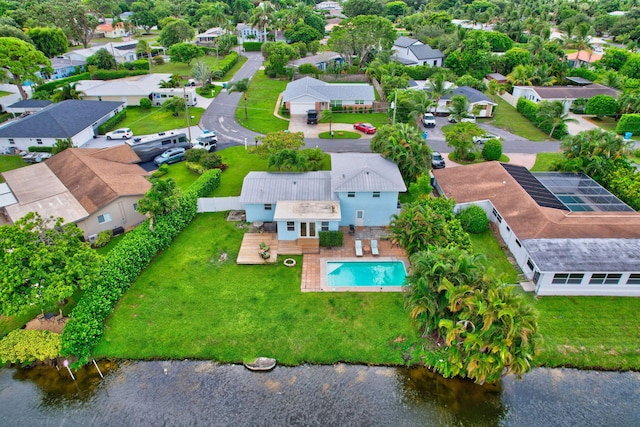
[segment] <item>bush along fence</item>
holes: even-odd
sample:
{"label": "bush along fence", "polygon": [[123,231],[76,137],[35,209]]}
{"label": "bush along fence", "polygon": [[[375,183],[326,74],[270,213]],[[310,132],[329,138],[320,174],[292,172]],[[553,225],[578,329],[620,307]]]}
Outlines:
{"label": "bush along fence", "polygon": [[149,228],[148,220],[127,234],[123,238],[107,255],[98,280],[89,287],[70,315],[70,319],[64,329],[62,336],[61,354],[66,357],[78,357],[77,365],[88,362],[92,349],[104,334],[104,321],[112,312],[121,297],[142,271],[159,252],[167,248],[172,241],[195,217],[197,209],[197,198],[209,195],[220,183],[221,170],[206,171],[182,194],[178,208],[169,214],[157,216],[154,222],[154,233]]}
{"label": "bush along fence", "polygon": [[[537,127],[548,135],[552,128],[552,124],[548,122],[543,122],[543,120],[538,117],[538,105],[532,101],[520,97],[517,102],[517,111],[532,122]],[[567,125],[562,123],[557,126],[552,135],[552,138],[561,139],[568,134]]]}
{"label": "bush along fence", "polygon": [[232,50],[225,58],[221,60],[217,66],[218,68],[223,74],[224,75],[231,70],[232,67],[238,62],[239,56],[237,52],[233,51]]}
{"label": "bush along fence", "polygon": [[121,122],[126,118],[126,110],[122,110],[106,121],[98,127],[98,134],[104,134],[117,126]]}

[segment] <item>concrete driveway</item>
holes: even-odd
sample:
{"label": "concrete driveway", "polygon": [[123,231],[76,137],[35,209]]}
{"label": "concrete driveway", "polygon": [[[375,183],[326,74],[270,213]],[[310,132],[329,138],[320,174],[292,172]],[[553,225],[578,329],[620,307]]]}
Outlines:
{"label": "concrete driveway", "polygon": [[303,132],[306,138],[318,138],[319,134],[323,132],[329,132],[330,130],[337,131],[349,131],[361,134],[361,139],[370,139],[375,135],[368,135],[355,130],[354,129],[352,124],[338,123],[332,123],[331,125],[327,123],[320,123],[316,125],[308,125],[306,122],[306,116],[302,115],[295,115],[290,118],[288,132]]}

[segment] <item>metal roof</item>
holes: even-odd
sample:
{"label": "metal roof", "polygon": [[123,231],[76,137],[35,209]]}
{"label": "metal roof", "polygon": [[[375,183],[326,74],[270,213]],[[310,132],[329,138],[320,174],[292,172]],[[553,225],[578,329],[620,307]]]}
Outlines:
{"label": "metal roof", "polygon": [[274,204],[280,201],[327,201],[333,199],[331,189],[331,177],[329,171],[293,173],[281,172],[250,172],[244,179],[240,199],[242,203],[259,204]]}
{"label": "metal roof", "polygon": [[585,85],[593,83],[592,81],[581,77],[574,77],[568,76],[570,77],[565,77],[565,79],[570,81],[579,85]]}
{"label": "metal roof", "polygon": [[89,127],[124,104],[123,102],[67,100],[49,106],[22,119],[10,123],[0,129],[0,137],[13,138],[63,138],[72,137]]}
{"label": "metal roof", "polygon": [[159,89],[161,81],[168,81],[172,75],[164,73],[165,74],[149,74],[105,81],[95,80],[82,80],[78,82],[77,89],[85,93],[85,95],[94,97],[99,96],[148,96],[154,91]]}
{"label": "metal roof", "polygon": [[358,100],[371,101],[375,100],[374,90],[372,85],[366,84],[350,84],[328,83],[309,77],[304,78],[288,83],[283,95],[283,101],[287,102],[306,95],[317,99],[326,102],[333,100]]}
{"label": "metal roof", "polygon": [[331,177],[331,186],[333,192],[371,192],[375,191],[386,192],[402,192],[407,190],[399,170],[396,164],[375,153],[331,153],[332,166]]}
{"label": "metal roof", "polygon": [[0,183],[0,208],[3,207],[17,203],[16,199],[12,193],[9,187],[6,183]]}
{"label": "metal roof", "polygon": [[535,239],[523,240],[522,243],[538,268],[543,272],[565,272],[569,273],[578,272],[640,272],[640,264],[638,264],[638,254],[640,254],[640,239],[591,238],[583,239]]}
{"label": "metal roof", "polygon": [[394,46],[396,46],[404,48],[408,47],[416,43],[420,43],[418,40],[413,38],[401,36],[397,38],[394,42]]}

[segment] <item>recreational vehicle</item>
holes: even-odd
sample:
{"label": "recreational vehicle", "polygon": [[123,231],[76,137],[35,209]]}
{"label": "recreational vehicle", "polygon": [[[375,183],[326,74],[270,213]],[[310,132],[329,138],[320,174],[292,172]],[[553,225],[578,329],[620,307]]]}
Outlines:
{"label": "recreational vehicle", "polygon": [[197,104],[197,99],[195,89],[191,88],[184,89],[180,88],[163,88],[159,89],[155,89],[149,96],[152,102],[153,106],[160,106],[167,100],[174,97],[184,97],[186,102],[187,106],[192,107]]}
{"label": "recreational vehicle", "polygon": [[174,131],[167,131],[141,138],[137,137],[132,140],[127,140],[126,143],[131,146],[134,151],[140,158],[142,162],[147,162],[152,160],[158,155],[170,148],[181,147],[186,149],[190,148],[190,144],[186,134],[184,132]]}

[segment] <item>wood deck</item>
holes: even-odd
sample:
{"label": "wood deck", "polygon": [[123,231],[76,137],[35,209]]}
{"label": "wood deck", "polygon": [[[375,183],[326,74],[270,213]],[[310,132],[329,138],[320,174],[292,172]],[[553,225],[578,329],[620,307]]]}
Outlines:
{"label": "wood deck", "polygon": [[[278,241],[276,233],[245,233],[237,259],[237,264],[266,264],[278,262],[278,255],[299,255],[311,253],[319,253],[319,243],[318,239],[299,239],[296,241]],[[260,255],[260,244],[263,242],[269,246],[271,255],[270,259],[264,260]]]}

